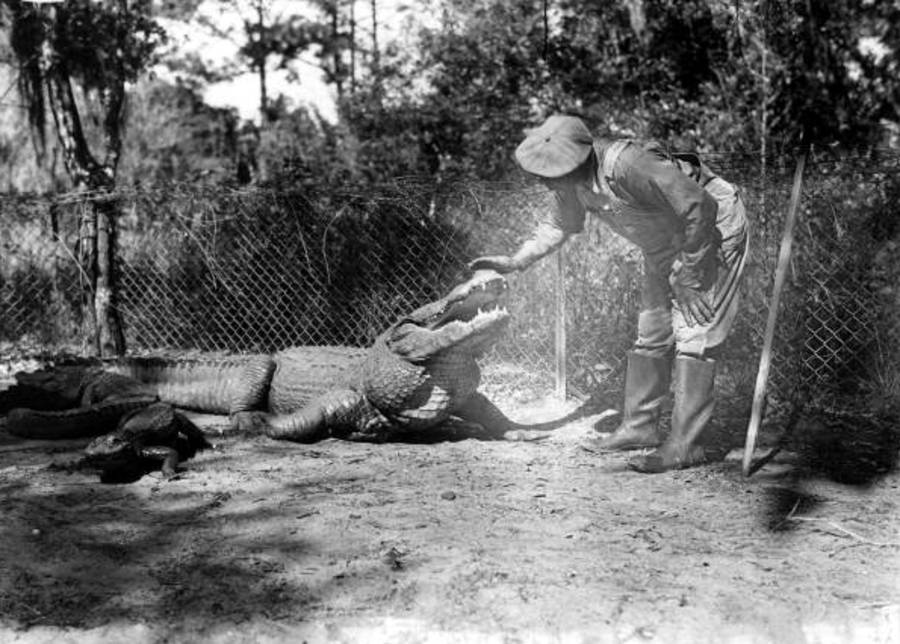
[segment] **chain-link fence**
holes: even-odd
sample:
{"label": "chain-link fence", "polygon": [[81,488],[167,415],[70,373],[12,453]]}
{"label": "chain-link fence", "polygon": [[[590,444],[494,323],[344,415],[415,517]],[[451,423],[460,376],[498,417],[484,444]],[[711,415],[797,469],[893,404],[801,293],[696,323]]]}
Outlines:
{"label": "chain-link fence", "polygon": [[[438,191],[429,183],[407,180],[357,193],[311,193],[302,189],[238,191],[206,186],[180,185],[121,191],[118,245],[119,303],[130,351],[173,349],[267,351],[298,344],[367,344],[397,316],[439,296],[466,275],[465,262],[481,253],[512,252],[550,205],[545,190],[535,186],[504,184],[453,185]],[[900,194],[900,155],[833,159],[818,153],[808,165],[789,285],[780,314],[771,389],[773,398],[824,397],[895,387],[898,301],[895,254],[898,237],[895,205]],[[5,355],[86,350],[82,275],[76,263],[79,213],[86,205],[77,195],[46,197],[0,196],[0,343]],[[567,245],[565,274],[568,383],[572,393],[592,394],[617,388],[624,355],[635,334],[642,266],[640,252],[591,219],[584,232]],[[735,415],[746,414],[757,368],[776,258],[794,169],[792,159],[769,163],[763,178],[757,158],[708,154],[709,164],[743,188],[753,229],[742,311],[723,356],[723,388]],[[557,263],[549,258],[511,280],[512,327],[488,360],[488,377],[507,378],[549,390],[553,385]]]}
{"label": "chain-link fence", "polygon": [[[824,153],[814,156],[804,178],[800,217],[797,224],[789,284],[780,314],[774,381],[779,388],[807,407],[840,409],[871,405],[879,398],[895,397],[900,391],[888,382],[888,372],[896,372],[897,342],[900,338],[900,314],[895,287],[899,276],[893,251],[900,229],[896,202],[900,194],[898,154],[836,158]],[[774,266],[775,239],[760,244],[759,252],[770,252],[769,265]],[[776,226],[780,237],[783,217],[769,216],[770,236]],[[777,204],[777,213],[785,213],[786,192]]]}

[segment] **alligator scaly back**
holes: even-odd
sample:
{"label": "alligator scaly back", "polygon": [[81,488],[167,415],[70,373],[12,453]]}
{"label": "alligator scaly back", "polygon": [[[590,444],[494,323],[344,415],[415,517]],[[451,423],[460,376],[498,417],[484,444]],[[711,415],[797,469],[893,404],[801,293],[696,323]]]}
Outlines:
{"label": "alligator scaly back", "polygon": [[368,355],[368,349],[345,346],[299,346],[279,351],[274,356],[275,366],[268,394],[268,411],[274,414],[285,414],[297,411],[331,390],[358,389],[361,376],[361,369]]}
{"label": "alligator scaly back", "polygon": [[161,400],[181,408],[206,412],[231,415],[265,408],[269,385],[275,365],[271,355],[249,354],[235,356],[174,359],[151,357],[136,357],[123,359],[110,365],[108,369],[150,385]]}

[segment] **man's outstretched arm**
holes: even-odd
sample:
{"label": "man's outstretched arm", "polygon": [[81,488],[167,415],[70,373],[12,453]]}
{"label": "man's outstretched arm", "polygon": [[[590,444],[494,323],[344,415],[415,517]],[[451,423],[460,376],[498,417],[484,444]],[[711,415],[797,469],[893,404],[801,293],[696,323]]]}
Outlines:
{"label": "man's outstretched arm", "polygon": [[499,255],[481,256],[471,261],[468,265],[470,270],[490,269],[502,273],[525,270],[534,263],[562,246],[569,237],[569,233],[550,223],[541,223],[536,228],[531,238],[525,241],[513,255]]}

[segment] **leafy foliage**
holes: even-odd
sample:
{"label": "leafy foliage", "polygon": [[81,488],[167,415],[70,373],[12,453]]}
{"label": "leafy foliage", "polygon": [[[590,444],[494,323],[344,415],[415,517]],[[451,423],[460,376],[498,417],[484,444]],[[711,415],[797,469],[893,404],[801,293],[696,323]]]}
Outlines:
{"label": "leafy foliage", "polygon": [[759,150],[764,137],[783,149],[805,137],[808,141],[857,147],[876,144],[884,120],[900,121],[898,70],[898,10],[893,2],[765,2],[732,3],[721,0],[651,0],[603,3],[569,0],[545,3],[538,0],[446,0],[440,3],[441,24],[422,31],[417,52],[398,52],[416,61],[384,66],[383,73],[403,76],[390,86],[411,89],[394,93],[388,107],[361,95],[343,115],[358,138],[393,149],[397,127],[378,128],[376,124],[402,122],[421,143],[415,155],[421,171],[434,173],[439,166],[465,176],[495,179],[512,171],[509,152],[524,130],[551,112],[566,111],[583,114],[597,131],[663,139],[678,147],[745,152]]}
{"label": "leafy foliage", "polygon": [[[39,5],[18,0],[3,0],[2,5],[8,13],[10,29],[10,46],[20,67],[19,86],[27,107],[30,121],[40,141],[44,142],[46,111],[43,84],[50,67],[64,69],[66,75],[77,81],[85,91],[103,91],[116,84],[135,81],[143,70],[155,61],[155,51],[165,35],[150,15],[151,0],[141,0],[130,4],[111,0],[100,2],[89,0],[74,0],[61,4],[53,10],[46,10]],[[42,58],[42,48],[46,45],[52,53],[48,61]]]}
{"label": "leafy foliage", "polygon": [[[773,77],[773,125],[788,139],[797,139],[796,132],[802,131],[807,140],[827,144],[836,143],[851,147],[863,147],[874,142],[881,117],[896,120],[900,114],[900,81],[897,77],[897,22],[900,17],[900,10],[895,3],[881,1],[858,3],[851,0],[816,0],[804,3],[768,3],[767,21],[771,26],[772,45],[781,61]],[[868,53],[862,46],[865,37],[876,37],[885,49],[882,57]]]}
{"label": "leafy foliage", "polygon": [[130,125],[123,140],[123,152],[119,167],[119,178],[122,185],[150,185],[177,182],[205,182],[226,183],[235,179],[243,140],[236,110],[212,107],[204,103],[197,91],[182,83],[172,85],[160,81],[141,80],[133,86],[129,96],[127,118]]}

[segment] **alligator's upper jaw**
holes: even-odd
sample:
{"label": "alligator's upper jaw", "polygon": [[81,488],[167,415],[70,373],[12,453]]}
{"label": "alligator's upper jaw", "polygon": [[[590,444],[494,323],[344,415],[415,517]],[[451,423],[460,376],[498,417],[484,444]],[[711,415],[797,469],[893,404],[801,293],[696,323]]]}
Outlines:
{"label": "alligator's upper jaw", "polygon": [[508,289],[508,284],[505,278],[498,272],[489,270],[481,270],[475,272],[470,279],[455,287],[439,303],[442,309],[432,320],[422,320],[420,325],[435,330],[451,322],[458,321],[467,322],[473,320],[482,312],[503,307]]}
{"label": "alligator's upper jaw", "polygon": [[471,320],[451,320],[433,329],[416,325],[411,322],[402,322],[390,328],[384,337],[387,346],[397,356],[411,362],[423,362],[449,351],[476,357],[484,353],[499,337],[505,329],[510,319],[509,313],[505,309],[496,308],[478,313]]}
{"label": "alligator's upper jaw", "polygon": [[[478,271],[471,279],[455,288],[445,298],[426,307],[399,321],[388,330],[385,337],[388,347],[396,354],[410,361],[423,361],[439,353],[450,349],[475,355],[483,353],[500,335],[508,324],[510,315],[503,305],[508,286],[502,275],[493,271]],[[417,315],[426,312],[430,315]]]}

